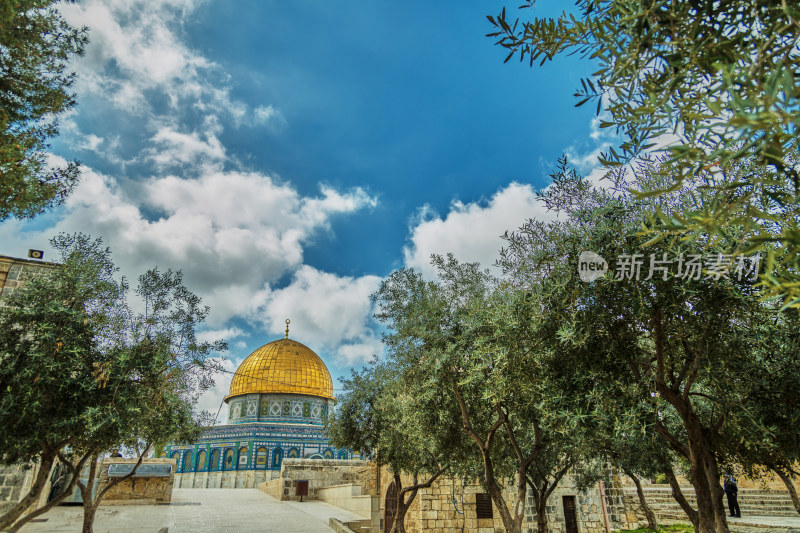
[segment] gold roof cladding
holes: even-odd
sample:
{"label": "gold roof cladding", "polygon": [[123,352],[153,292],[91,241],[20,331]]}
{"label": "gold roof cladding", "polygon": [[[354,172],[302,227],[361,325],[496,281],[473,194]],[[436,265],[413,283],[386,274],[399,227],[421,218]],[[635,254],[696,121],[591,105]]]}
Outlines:
{"label": "gold roof cladding", "polygon": [[267,344],[257,349],[246,358],[235,372],[226,401],[234,396],[253,393],[279,393],[302,394],[333,399],[332,379],[326,366],[319,356],[306,346],[289,338],[285,338]]}

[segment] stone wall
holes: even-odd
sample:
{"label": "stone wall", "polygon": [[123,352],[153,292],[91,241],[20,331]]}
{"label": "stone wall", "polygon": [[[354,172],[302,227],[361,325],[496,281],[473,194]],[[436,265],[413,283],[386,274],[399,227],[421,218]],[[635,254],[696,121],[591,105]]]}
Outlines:
{"label": "stone wall", "polygon": [[[116,485],[109,490],[101,501],[102,505],[129,504],[144,504],[167,503],[171,501],[176,465],[176,460],[169,458],[145,458],[142,464],[172,464],[172,474],[168,477],[133,477]],[[111,464],[135,464],[139,459],[109,458],[104,458],[100,464],[100,468],[98,472],[98,492],[104,489],[109,484],[108,469]]]}
{"label": "stone wall", "polygon": [[42,261],[14,258],[6,256],[0,256],[0,304],[12,294],[16,290],[24,286],[25,282],[32,277],[44,274],[50,272],[59,265]]}
{"label": "stone wall", "polygon": [[[460,479],[440,478],[429,488],[419,491],[406,516],[405,526],[408,533],[425,532],[444,532],[456,530],[472,533],[497,533],[505,531],[498,510],[492,501],[493,519],[477,518],[476,494],[485,492],[478,482],[468,483]],[[551,494],[547,503],[548,530],[554,533],[565,531],[563,496],[575,497],[576,515],[580,533],[605,533],[605,522],[600,485],[596,484],[584,490],[579,490],[573,478],[567,476]],[[603,485],[607,513],[611,529],[632,528],[637,524],[629,522],[622,483],[610,470]],[[537,529],[537,519],[532,496],[528,492],[522,531],[528,533],[534,533]],[[384,468],[381,477],[380,516],[385,519],[386,492],[393,480],[393,474]],[[514,506],[516,495],[510,487],[503,493],[510,510]],[[408,476],[401,476],[404,486],[411,485],[412,479]]]}
{"label": "stone wall", "polygon": [[0,466],[0,514],[17,504],[28,491],[32,482],[33,469],[20,465],[14,465],[10,466]]}
{"label": "stone wall", "polygon": [[280,500],[282,496],[283,479],[278,478],[273,480],[261,483],[258,485],[258,489],[275,498],[276,499]]}
{"label": "stone wall", "polygon": [[335,506],[349,511],[368,519],[379,512],[378,496],[362,494],[361,486],[354,484],[343,484],[326,487],[323,487],[317,490],[317,495],[318,499]]}
{"label": "stone wall", "polygon": [[[626,505],[625,493],[620,480],[610,471],[602,484],[598,482],[587,488],[579,490],[574,478],[570,476],[565,476],[550,496],[547,503],[548,525],[549,532],[566,532],[564,504],[564,497],[575,497],[576,516],[580,532],[585,533],[605,533],[605,521],[607,516],[611,530],[618,529],[635,529],[638,522],[635,515],[629,515]],[[526,518],[530,517],[530,531],[536,531],[536,514],[532,496],[529,493],[526,511]],[[605,513],[602,507],[605,499]]]}
{"label": "stone wall", "polygon": [[279,471],[261,470],[245,470],[241,471],[213,471],[177,473],[175,476],[175,488],[256,488],[259,484],[275,478],[279,475]]}
{"label": "stone wall", "polygon": [[341,460],[294,459],[284,459],[280,470],[281,488],[280,499],[297,501],[301,499],[296,494],[297,480],[307,480],[309,484],[308,495],[304,499],[318,499],[317,491],[324,487],[345,484],[358,484],[365,479],[365,472],[370,472],[369,463],[365,461]]}
{"label": "stone wall", "polygon": [[[22,465],[0,466],[0,514],[17,504],[29,491],[38,472],[39,466],[37,462],[33,467],[26,465]],[[30,511],[46,504],[52,487],[51,480],[53,470],[46,481],[41,494],[38,499],[27,511]]]}

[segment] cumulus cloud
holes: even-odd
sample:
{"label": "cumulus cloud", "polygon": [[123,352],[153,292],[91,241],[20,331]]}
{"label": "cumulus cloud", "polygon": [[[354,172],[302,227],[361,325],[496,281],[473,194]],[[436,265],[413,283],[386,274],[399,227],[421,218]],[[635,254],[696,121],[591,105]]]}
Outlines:
{"label": "cumulus cloud", "polygon": [[41,243],[60,231],[72,232],[79,231],[102,237],[113,249],[115,261],[130,278],[157,264],[161,268],[183,269],[188,287],[201,295],[212,308],[210,324],[218,326],[234,316],[247,317],[263,306],[270,294],[269,285],[302,267],[304,245],[319,232],[329,230],[332,217],[355,211],[374,204],[375,200],[359,188],[341,192],[325,186],[318,196],[304,197],[290,186],[261,173],[211,170],[196,179],[185,179],[170,175],[153,177],[137,183],[138,201],[134,203],[111,177],[85,167],[82,179],[76,191],[67,199],[65,215],[52,228],[37,231],[13,222],[0,226],[0,241],[7,243],[9,253],[15,248],[21,253],[26,248],[24,241]]}
{"label": "cumulus cloud", "polygon": [[504,245],[500,236],[519,227],[528,219],[551,220],[555,218],[554,214],[547,211],[543,203],[537,200],[535,192],[529,184],[512,183],[499,190],[488,201],[472,203],[453,202],[448,213],[442,218],[424,207],[411,225],[409,241],[403,252],[405,265],[419,270],[428,277],[435,277],[435,270],[430,264],[430,255],[452,253],[461,261],[476,262],[490,268],[499,257],[498,251]]}
{"label": "cumulus cloud", "polygon": [[177,131],[170,127],[162,127],[152,136],[152,146],[146,152],[145,157],[155,163],[157,168],[162,169],[173,166],[190,164],[196,165],[220,163],[226,158],[226,151],[215,135],[209,132],[202,135],[196,132],[186,133]]}
{"label": "cumulus cloud", "polygon": [[[182,39],[183,22],[192,11],[202,4],[204,0],[87,0],[59,7],[71,24],[78,27],[85,26],[89,28],[90,41],[84,57],[75,63],[79,74],[78,93],[98,96],[112,103],[121,110],[139,112],[146,111],[150,106],[149,93],[153,91],[165,97],[172,108],[187,104],[204,112],[225,113],[238,124],[250,112],[245,104],[231,97],[226,75],[218,65],[187,45]],[[278,112],[270,106],[261,106],[254,111],[258,119],[264,122]]]}
{"label": "cumulus cloud", "polygon": [[256,122],[266,123],[278,115],[277,110],[271,105],[267,106],[259,106],[254,109],[254,117]]}
{"label": "cumulus cloud", "polygon": [[264,325],[271,331],[278,332],[283,330],[287,317],[291,320],[290,335],[335,357],[338,363],[350,365],[364,363],[373,355],[383,353],[380,341],[371,328],[373,309],[369,296],[378,288],[381,278],[369,275],[357,277],[340,276],[318,270],[305,264],[295,272],[289,285],[282,289],[266,291],[263,305],[258,314],[263,320]]}
{"label": "cumulus cloud", "polygon": [[211,342],[222,339],[226,341],[230,344],[232,340],[245,334],[239,327],[228,327],[227,328],[217,329],[209,329],[201,331],[196,334],[197,340],[201,342]]}

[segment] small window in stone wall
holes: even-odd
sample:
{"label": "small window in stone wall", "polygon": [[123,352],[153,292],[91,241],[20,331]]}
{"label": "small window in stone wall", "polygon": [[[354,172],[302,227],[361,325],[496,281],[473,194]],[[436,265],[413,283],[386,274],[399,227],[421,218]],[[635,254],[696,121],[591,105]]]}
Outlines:
{"label": "small window in stone wall", "polygon": [[490,496],[486,493],[476,493],[476,510],[477,518],[481,519],[485,518],[492,519],[493,517],[492,501]]}

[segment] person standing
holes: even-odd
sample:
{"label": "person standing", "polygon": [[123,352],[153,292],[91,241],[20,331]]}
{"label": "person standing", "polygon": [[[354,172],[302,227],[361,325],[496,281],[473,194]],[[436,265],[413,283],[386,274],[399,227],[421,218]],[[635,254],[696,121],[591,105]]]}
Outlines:
{"label": "person standing", "polygon": [[723,488],[727,497],[730,514],[731,517],[741,517],[739,505],[737,500],[738,496],[738,488],[735,480],[730,475],[724,475],[724,484]]}

